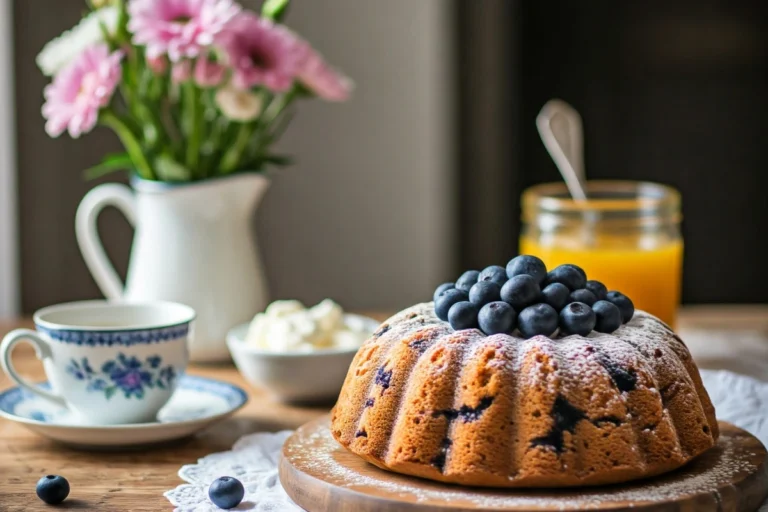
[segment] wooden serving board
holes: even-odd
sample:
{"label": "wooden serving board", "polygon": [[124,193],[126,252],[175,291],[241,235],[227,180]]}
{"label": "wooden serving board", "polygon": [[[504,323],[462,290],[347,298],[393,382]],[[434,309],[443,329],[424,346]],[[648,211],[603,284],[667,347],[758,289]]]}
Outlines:
{"label": "wooden serving board", "polygon": [[279,467],[280,479],[289,496],[299,505],[310,512],[374,512],[549,511],[597,510],[602,511],[705,512],[756,511],[768,496],[768,469],[766,449],[759,440],[747,432],[727,423],[720,422],[721,436],[718,445],[677,471],[648,480],[614,486],[561,489],[502,490],[453,486],[384,471],[366,462],[344,449],[332,438],[329,428],[329,419],[326,415],[299,428],[285,443]]}

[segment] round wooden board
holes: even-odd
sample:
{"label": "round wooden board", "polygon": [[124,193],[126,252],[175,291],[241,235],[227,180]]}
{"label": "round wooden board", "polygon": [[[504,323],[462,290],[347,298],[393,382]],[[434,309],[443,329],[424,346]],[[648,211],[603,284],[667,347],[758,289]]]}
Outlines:
{"label": "round wooden board", "polygon": [[756,511],[768,495],[768,465],[766,461],[766,449],[759,440],[747,432],[727,423],[720,422],[721,436],[718,445],[679,470],[649,480],[614,486],[556,490],[552,489],[506,490],[453,486],[384,471],[342,448],[331,436],[328,417],[324,417],[300,427],[284,444],[279,469],[281,482],[290,497],[299,505],[310,512],[372,512],[547,511],[597,510],[610,511],[638,510],[659,512]]}

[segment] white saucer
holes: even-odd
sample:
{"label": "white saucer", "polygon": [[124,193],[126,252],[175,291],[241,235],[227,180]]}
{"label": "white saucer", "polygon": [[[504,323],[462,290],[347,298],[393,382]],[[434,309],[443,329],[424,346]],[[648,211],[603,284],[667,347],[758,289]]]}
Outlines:
{"label": "white saucer", "polygon": [[[247,402],[247,393],[237,386],[224,382],[201,377],[185,375],[181,377],[177,389],[170,400],[158,414],[158,421],[151,423],[116,425],[87,425],[66,409],[56,406],[16,386],[0,393],[0,416],[14,422],[22,424],[34,432],[60,442],[85,448],[113,449],[164,442],[188,436],[231,415]],[[40,386],[47,388],[49,384],[45,383]]]}

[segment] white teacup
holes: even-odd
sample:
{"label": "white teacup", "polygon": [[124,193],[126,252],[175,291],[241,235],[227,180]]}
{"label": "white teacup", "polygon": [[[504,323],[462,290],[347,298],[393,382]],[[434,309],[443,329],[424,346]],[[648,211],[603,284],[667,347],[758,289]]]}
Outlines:
{"label": "white teacup", "polygon": [[[196,313],[191,307],[171,302],[119,303],[100,301],[84,301],[57,305],[41,309],[34,314],[35,330],[17,329],[5,336],[0,347],[0,363],[7,374],[23,388],[51,402],[69,409],[84,423],[99,425],[153,422],[157,413],[170,398],[188,363],[187,339]],[[22,340],[32,344],[42,362],[52,390],[43,389],[28,382],[17,374],[10,359],[13,347]]]}

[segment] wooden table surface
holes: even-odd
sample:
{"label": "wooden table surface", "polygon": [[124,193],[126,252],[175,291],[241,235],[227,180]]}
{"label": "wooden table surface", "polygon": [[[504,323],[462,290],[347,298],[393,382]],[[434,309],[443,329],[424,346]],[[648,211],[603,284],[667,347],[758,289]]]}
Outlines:
{"label": "wooden table surface", "polygon": [[[293,429],[329,411],[327,407],[293,407],[275,403],[245,383],[232,365],[210,366],[192,365],[187,373],[219,379],[239,385],[250,393],[249,403],[234,416],[210,428],[193,438],[150,451],[124,452],[86,452],[73,450],[43,438],[10,421],[0,419],[0,511],[48,511],[53,510],[37,499],[34,490],[37,479],[46,474],[61,474],[69,479],[71,486],[70,496],[59,509],[110,511],[149,511],[168,510],[172,508],[162,493],[183,482],[176,475],[180,467],[213,452],[228,450],[240,436],[251,432]],[[702,306],[683,310],[678,327],[701,367],[726,368],[768,380],[768,306]],[[45,380],[42,367],[29,346],[21,346],[14,352],[14,362],[19,372],[33,380]],[[0,321],[0,337],[15,327],[30,327],[29,320]],[[0,371],[0,390],[13,385]],[[730,342],[730,333],[742,333],[741,342]],[[693,344],[686,337],[686,333],[696,340]]]}

